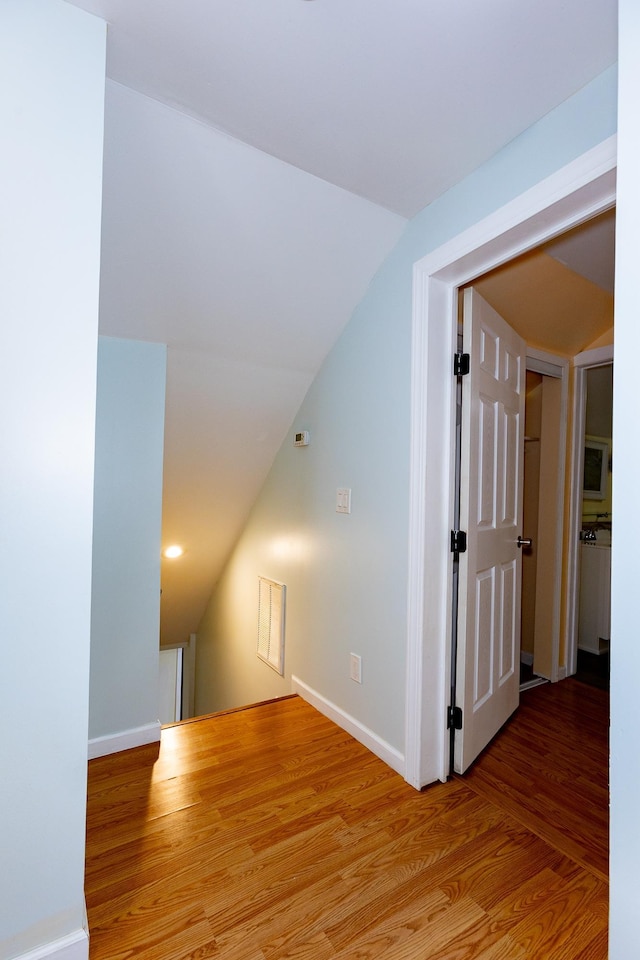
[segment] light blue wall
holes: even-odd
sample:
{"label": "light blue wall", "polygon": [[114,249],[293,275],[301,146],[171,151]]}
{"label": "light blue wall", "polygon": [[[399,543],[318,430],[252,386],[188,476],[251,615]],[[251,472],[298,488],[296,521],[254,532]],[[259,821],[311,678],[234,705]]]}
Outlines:
{"label": "light blue wall", "polygon": [[[288,589],[286,675],[293,674],[399,751],[404,749],[405,666],[408,548],[410,351],[413,263],[612,134],[616,128],[616,70],[610,69],[502,150],[496,156],[414,218],[391,255],[387,258],[309,391],[292,425],[292,430],[308,429],[312,440],[308,448],[293,448],[290,436],[282,446],[245,529],[217,587],[198,635],[197,708],[205,712],[274,695],[274,683],[255,655],[255,582],[259,573],[286,582]],[[352,487],[352,515],[335,514],[336,487]],[[363,685],[349,679],[349,652],[362,655]]]}
{"label": "light blue wall", "polygon": [[637,548],[640,525],[638,509],[638,478],[640,474],[640,448],[637,442],[637,359],[640,352],[640,326],[638,322],[638,259],[640,211],[640,116],[637,108],[640,97],[640,6],[636,0],[619,0],[620,62],[618,164],[618,202],[616,224],[616,258],[613,447],[615,451],[615,470],[613,474],[613,522],[611,604],[611,747],[610,917],[609,960],[620,960],[640,956],[640,926],[638,922],[640,842],[638,815],[640,799],[640,752],[637,748],[639,721],[638,677],[640,673],[640,644],[638,636],[638,567]]}
{"label": "light blue wall", "polygon": [[0,711],[0,958],[54,955],[42,946],[66,938],[76,958],[88,955],[83,893],[86,794],[94,438],[100,247],[104,83],[106,24],[59,0],[4,0],[0,5],[0,321],[2,328],[0,359],[0,632],[2,652]]}
{"label": "light blue wall", "polygon": [[89,720],[89,738],[106,737],[158,722],[159,625],[162,476],[166,363],[165,345],[99,337],[98,354],[92,601]]}

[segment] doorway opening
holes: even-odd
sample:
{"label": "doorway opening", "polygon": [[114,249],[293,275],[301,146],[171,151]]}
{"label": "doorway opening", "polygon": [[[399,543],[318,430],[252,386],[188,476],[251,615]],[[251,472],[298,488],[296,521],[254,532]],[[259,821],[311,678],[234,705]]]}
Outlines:
{"label": "doorway opening", "polygon": [[[524,673],[524,689],[550,681],[555,682],[575,672],[575,663],[568,663],[568,637],[560,614],[568,591],[565,569],[569,534],[563,519],[571,514],[571,495],[584,533],[585,503],[580,483],[565,484],[565,461],[579,478],[598,456],[593,499],[607,497],[607,463],[611,440],[611,419],[601,427],[595,379],[603,376],[602,368],[591,369],[593,398],[587,434],[601,433],[576,445],[574,458],[568,457],[568,372],[573,357],[593,340],[613,336],[613,210],[558,239],[504,265],[461,290],[462,339],[470,352],[462,387],[461,470],[464,485],[456,497],[470,505],[461,522],[470,551],[459,559],[459,579],[463,587],[452,630],[452,683],[456,724],[450,724],[450,736],[457,742],[454,771],[462,774],[518,706],[517,673]],[[591,583],[581,592],[573,585],[571,593],[580,596],[578,630],[591,653],[600,653],[597,643],[608,645],[608,627],[599,622],[608,616],[609,574],[602,571],[610,555],[610,544],[595,544],[595,538],[609,533],[605,521],[609,502],[596,503],[598,524],[587,521],[588,536],[574,566],[578,580],[591,570]],[[583,259],[583,248],[596,249],[609,264],[609,276],[597,287],[586,264],[578,274],[553,256],[558,245],[571,261]],[[578,423],[586,423],[582,405],[576,412]],[[558,352],[543,352],[539,344]],[[587,642],[588,628],[594,636]]]}
{"label": "doorway opening", "polygon": [[566,398],[567,365],[555,364],[556,369],[543,371],[528,360],[526,376],[524,459],[523,530],[532,543],[522,554],[522,583],[520,669],[520,691],[528,689],[546,682],[559,679],[560,627],[564,501],[565,455],[567,437]]}
{"label": "doorway opening", "polygon": [[[453,517],[455,404],[449,371],[457,340],[457,289],[615,206],[615,140],[608,140],[415,265],[412,405],[411,531],[409,575],[409,622],[407,692],[406,780],[419,788],[436,779],[446,780],[448,773],[447,699],[450,680],[452,555],[449,551]],[[572,514],[567,521],[569,530],[579,530],[579,518]],[[562,615],[570,620],[572,597]],[[567,569],[567,583],[576,571]],[[577,561],[569,556],[568,568]],[[430,557],[427,577],[426,556]]]}

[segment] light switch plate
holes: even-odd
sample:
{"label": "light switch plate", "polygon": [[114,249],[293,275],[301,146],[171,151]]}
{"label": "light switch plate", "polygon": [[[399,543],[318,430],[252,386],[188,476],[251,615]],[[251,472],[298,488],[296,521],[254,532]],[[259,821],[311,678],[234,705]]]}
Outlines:
{"label": "light switch plate", "polygon": [[351,514],[351,488],[338,488],[336,492],[336,512],[346,514]]}

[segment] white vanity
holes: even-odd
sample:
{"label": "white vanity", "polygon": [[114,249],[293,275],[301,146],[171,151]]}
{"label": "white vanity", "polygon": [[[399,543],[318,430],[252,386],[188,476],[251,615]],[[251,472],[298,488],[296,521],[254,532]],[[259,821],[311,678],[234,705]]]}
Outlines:
{"label": "white vanity", "polygon": [[609,531],[598,529],[595,540],[581,540],[580,595],[578,633],[578,648],[596,654],[605,653],[609,650],[610,632],[611,536]]}

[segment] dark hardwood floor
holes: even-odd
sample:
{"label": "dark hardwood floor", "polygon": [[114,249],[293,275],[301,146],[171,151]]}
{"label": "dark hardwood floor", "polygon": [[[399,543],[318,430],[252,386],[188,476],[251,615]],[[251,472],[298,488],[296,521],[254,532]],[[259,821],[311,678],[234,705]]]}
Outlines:
{"label": "dark hardwood floor", "polygon": [[89,776],[86,891],[91,938],[90,960],[206,960],[279,960],[283,958],[361,960],[378,957],[396,960],[520,960],[604,960],[607,955],[607,747],[608,701],[606,692],[571,680],[525,692],[519,712],[466,776],[417,792],[357,742],[297,697],[163,729],[161,747],[145,747],[90,762]]}

